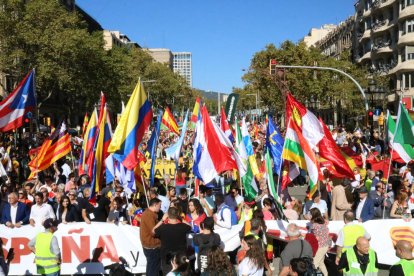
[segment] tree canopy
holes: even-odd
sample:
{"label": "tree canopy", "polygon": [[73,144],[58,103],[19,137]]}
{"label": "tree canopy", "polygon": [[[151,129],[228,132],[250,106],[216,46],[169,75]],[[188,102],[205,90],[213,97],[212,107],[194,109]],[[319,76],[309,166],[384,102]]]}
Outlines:
{"label": "tree canopy", "polygon": [[[296,44],[290,41],[285,41],[278,48],[271,44],[267,45],[264,50],[255,53],[251,60],[251,64],[248,70],[243,77],[243,81],[247,84],[242,88],[235,89],[234,92],[242,94],[243,99],[241,107],[254,106],[255,97],[245,97],[244,95],[252,93],[258,93],[260,98],[260,107],[267,109],[274,113],[284,113],[284,96],[276,84],[276,77],[271,75],[269,71],[269,60],[276,59],[278,64],[332,67],[344,71],[352,76],[360,83],[362,87],[367,87],[368,83],[367,78],[367,72],[365,68],[361,68],[351,62],[349,56],[349,52],[344,52],[339,60],[323,55],[319,50],[313,47],[308,48],[304,42],[300,42]],[[333,107],[339,100],[342,106],[346,106],[346,113],[351,116],[361,114],[363,107],[362,97],[360,92],[353,82],[341,74],[330,71],[321,71],[302,69],[286,69],[285,74],[288,89],[297,99],[303,103],[312,99],[317,99],[320,103],[321,108],[326,107]]]}
{"label": "tree canopy", "polygon": [[[139,78],[143,80],[154,80],[157,82],[144,84],[155,106],[163,106],[175,96],[175,102],[182,105],[193,98],[193,93],[182,77],[172,72],[166,65],[154,62],[151,56],[143,50],[136,48],[116,47],[108,51],[104,50],[104,42],[102,32],[89,33],[86,24],[77,12],[68,10],[57,1],[51,0],[24,1],[18,0],[0,0],[0,57],[0,71],[14,81],[15,86],[32,67],[36,69],[36,80],[38,105],[46,104],[63,103],[63,107],[57,108],[55,112],[69,116],[73,113],[78,113],[93,109],[93,105],[97,103],[101,91],[105,93],[109,103],[115,112],[121,109],[120,99],[127,100]],[[4,82],[1,85],[5,88]]]}

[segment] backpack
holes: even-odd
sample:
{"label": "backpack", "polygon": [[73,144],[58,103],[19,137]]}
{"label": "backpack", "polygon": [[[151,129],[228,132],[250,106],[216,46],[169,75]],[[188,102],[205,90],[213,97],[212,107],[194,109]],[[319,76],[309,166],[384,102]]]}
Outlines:
{"label": "backpack", "polygon": [[221,208],[220,214],[221,218],[221,221],[224,221],[223,214],[223,210],[227,208],[228,209],[230,210],[231,214],[231,225],[234,226],[232,225],[236,225],[238,224],[238,220],[237,215],[234,210],[232,210],[229,206],[225,205]]}
{"label": "backpack", "polygon": [[303,249],[303,240],[301,240],[301,251],[299,257],[300,259],[306,263],[306,266],[307,268],[305,273],[304,276],[323,276],[323,273],[315,267],[313,263],[313,259],[308,257],[302,257]]}

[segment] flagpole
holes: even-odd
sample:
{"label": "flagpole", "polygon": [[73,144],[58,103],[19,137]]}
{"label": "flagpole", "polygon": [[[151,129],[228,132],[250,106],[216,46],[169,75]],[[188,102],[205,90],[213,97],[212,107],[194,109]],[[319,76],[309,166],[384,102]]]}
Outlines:
{"label": "flagpole", "polygon": [[141,168],[139,168],[141,171],[140,175],[143,187],[146,200],[147,204],[147,208],[150,207],[149,204],[148,197],[146,189],[146,185],[145,180],[143,177],[142,171]]}
{"label": "flagpole", "polygon": [[[392,147],[392,151],[391,152],[389,165],[388,170],[388,174],[387,181],[385,189],[385,192],[387,192],[388,188],[388,184],[390,176],[390,172],[392,163],[392,156],[394,151],[394,147]],[[384,204],[383,213],[383,220],[385,217],[385,206]]]}

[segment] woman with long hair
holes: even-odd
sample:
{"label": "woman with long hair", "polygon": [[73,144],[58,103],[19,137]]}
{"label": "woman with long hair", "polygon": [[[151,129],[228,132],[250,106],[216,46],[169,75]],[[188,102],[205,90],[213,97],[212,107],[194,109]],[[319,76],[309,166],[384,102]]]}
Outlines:
{"label": "woman with long hair", "polygon": [[264,271],[265,260],[263,248],[260,241],[256,239],[254,235],[248,235],[243,238],[241,244],[243,249],[246,250],[246,255],[239,265],[238,268],[238,275],[249,276],[262,276]]}
{"label": "woman with long hair", "polygon": [[176,188],[173,186],[168,186],[168,189],[166,197],[167,197],[167,198],[170,202],[176,200],[177,198],[176,192]]}
{"label": "woman with long hair", "polygon": [[72,205],[68,196],[64,195],[62,195],[60,199],[56,214],[57,214],[57,219],[59,223],[63,223],[65,224],[69,222],[74,222],[78,220],[78,214],[76,210],[75,206]]}
{"label": "woman with long hair", "polygon": [[398,218],[403,219],[401,218],[406,218],[408,207],[408,203],[407,198],[408,200],[408,195],[406,192],[400,191],[397,195],[393,204],[391,208],[390,215],[391,218]]}
{"label": "woman with long hair", "polygon": [[227,276],[236,275],[236,273],[234,269],[234,266],[232,265],[228,256],[220,247],[215,245],[210,250],[207,256],[207,268],[205,272],[200,275],[213,276]]}
{"label": "woman with long hair", "polygon": [[327,225],[328,221],[324,218],[318,208],[312,208],[310,211],[311,218],[310,221],[311,223],[310,230],[315,236],[318,242],[318,250],[317,250],[313,260],[316,268],[319,268],[324,275],[327,276],[328,274],[325,264],[324,265],[325,256],[328,251],[331,244],[331,240],[329,236],[329,229]]}
{"label": "woman with long hair", "polygon": [[198,199],[194,198],[193,198],[189,200],[188,207],[188,213],[186,214],[185,221],[189,223],[192,227],[194,233],[199,233],[200,229],[200,223],[203,222],[206,217],[204,210],[200,203]]}

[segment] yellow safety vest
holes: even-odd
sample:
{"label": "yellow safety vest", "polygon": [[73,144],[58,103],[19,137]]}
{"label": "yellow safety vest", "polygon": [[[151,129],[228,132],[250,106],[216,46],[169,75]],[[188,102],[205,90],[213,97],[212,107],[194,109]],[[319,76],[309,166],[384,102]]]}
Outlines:
{"label": "yellow safety vest", "polygon": [[405,276],[414,276],[414,260],[410,260],[402,259],[397,263],[394,265],[401,265]]}
{"label": "yellow safety vest", "polygon": [[35,261],[37,268],[37,274],[50,274],[59,271],[60,269],[58,262],[57,256],[50,251],[52,236],[54,235],[50,232],[39,233],[36,237],[36,241],[35,246],[36,250],[35,257]]}
{"label": "yellow safety vest", "polygon": [[246,215],[244,210],[241,211],[241,216],[238,224],[244,224],[246,220],[247,221],[248,221],[252,219],[253,211],[252,209],[249,209],[248,214]]}
{"label": "yellow safety vest", "polygon": [[365,274],[363,274],[361,269],[357,257],[353,248],[346,250],[346,257],[348,262],[348,266],[349,270],[344,269],[344,275],[357,276],[364,275],[373,276],[378,275],[378,270],[375,265],[376,261],[375,252],[371,249],[369,249],[369,261]]}
{"label": "yellow safety vest", "polygon": [[356,224],[349,224],[344,226],[343,230],[344,238],[342,252],[344,252],[348,249],[352,248],[356,243],[356,242],[359,237],[364,236],[365,232],[364,228],[360,225]]}

